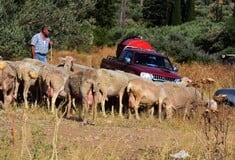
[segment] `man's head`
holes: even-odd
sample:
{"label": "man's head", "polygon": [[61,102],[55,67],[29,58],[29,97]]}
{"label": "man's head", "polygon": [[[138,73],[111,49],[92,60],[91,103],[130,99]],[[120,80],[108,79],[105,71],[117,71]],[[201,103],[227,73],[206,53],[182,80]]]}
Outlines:
{"label": "man's head", "polygon": [[50,27],[46,26],[43,26],[41,30],[41,31],[47,38],[49,36],[50,32]]}

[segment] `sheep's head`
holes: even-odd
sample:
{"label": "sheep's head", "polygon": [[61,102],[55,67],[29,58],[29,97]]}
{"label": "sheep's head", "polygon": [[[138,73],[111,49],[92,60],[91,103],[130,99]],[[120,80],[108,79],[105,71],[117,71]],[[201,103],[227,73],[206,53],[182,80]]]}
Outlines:
{"label": "sheep's head", "polygon": [[192,82],[192,80],[190,78],[186,77],[182,77],[180,84],[187,86],[191,84]]}
{"label": "sheep's head", "polygon": [[73,64],[75,60],[74,58],[70,56],[66,56],[65,58],[63,57],[58,58],[60,59],[60,64],[62,64],[67,71],[69,71],[73,70]]}

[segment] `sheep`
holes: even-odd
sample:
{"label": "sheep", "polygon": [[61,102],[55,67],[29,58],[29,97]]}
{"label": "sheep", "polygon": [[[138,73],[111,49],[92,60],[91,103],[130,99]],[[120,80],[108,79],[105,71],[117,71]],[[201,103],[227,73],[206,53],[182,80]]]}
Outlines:
{"label": "sheep", "polygon": [[13,102],[14,98],[15,100],[17,96],[17,92],[18,90],[19,84],[17,80],[17,75],[16,71],[14,67],[10,61],[0,61],[0,89],[2,90],[3,96],[3,108],[6,109],[11,102]]}
{"label": "sheep", "polygon": [[154,107],[155,105],[159,105],[162,103],[163,99],[165,96],[165,92],[163,88],[160,84],[161,83],[155,83],[149,80],[142,79],[138,78],[139,79],[133,79],[129,81],[127,86],[127,90],[129,97],[129,105],[128,109],[130,118],[131,114],[130,108],[134,108],[136,117],[136,119],[140,119],[138,112],[139,105],[141,104],[152,109],[151,116],[153,116],[154,112]]}
{"label": "sheep", "polygon": [[190,108],[193,109],[192,107],[193,105],[202,103],[202,95],[196,88],[192,87],[188,87],[176,84],[164,84],[163,82],[162,87],[164,88],[166,96],[163,100],[161,106],[159,106],[159,119],[161,119],[161,111],[162,107],[166,109],[167,113],[166,118],[170,119],[173,115],[173,109],[176,110],[181,109],[179,108],[184,108],[184,118],[183,116],[184,120],[188,114]]}
{"label": "sheep", "polygon": [[65,69],[67,71],[72,73],[88,69],[94,69],[94,68],[87,66],[75,63],[74,64],[75,59],[74,58],[70,56],[65,56],[67,57],[60,57],[60,61],[61,63],[57,65],[57,67],[61,67]]}
{"label": "sheep", "polygon": [[[78,72],[76,71],[86,72],[86,70],[94,70],[95,73],[96,71],[98,75],[97,76],[95,80],[94,77],[89,77],[89,75],[84,76],[83,80],[92,81],[97,83],[93,85],[96,86],[98,85],[96,84],[100,84],[100,89],[98,90],[101,92],[96,94],[102,94],[103,97],[101,103],[102,112],[104,117],[106,117],[107,116],[105,110],[105,101],[109,99],[106,97],[115,96],[119,96],[119,114],[122,118],[122,99],[127,83],[129,79],[126,74],[128,74],[129,73],[124,74],[122,71],[118,71],[120,72],[104,69],[97,69],[95,72],[95,69],[91,67],[85,66],[78,64],[73,63],[74,59],[69,56],[64,57],[66,58],[61,58],[62,62],[59,66],[64,66],[68,72],[69,71]],[[130,74],[128,77],[134,76],[137,77],[136,75]],[[113,93],[109,92],[111,89]]]}
{"label": "sheep", "polygon": [[139,78],[141,78],[133,74],[128,73],[121,71],[117,71],[106,69],[97,69],[98,76],[97,83],[99,83],[99,89],[102,94],[102,100],[101,105],[103,113],[103,116],[107,116],[105,112],[105,101],[108,100],[108,97],[117,96],[119,99],[119,116],[122,117],[123,117],[122,111],[123,105],[122,103],[123,97],[124,94],[129,80],[132,79]]}
{"label": "sheep", "polygon": [[[192,103],[200,100],[201,98],[201,94],[195,88],[191,87],[186,87],[190,81],[189,82],[188,78],[183,78],[181,82],[177,84],[176,83],[168,82],[161,83],[159,82],[154,82],[146,80],[140,80],[142,79],[136,80],[136,79],[129,81],[127,88],[127,90],[129,94],[129,106],[135,108],[136,115],[137,119],[139,119],[138,112],[138,108],[140,104],[144,104],[148,106],[158,105],[158,115],[159,121],[161,121],[162,113],[162,108],[165,108],[167,112],[167,118],[171,118],[172,116],[172,111],[173,109],[177,109],[180,107],[184,107],[187,105],[192,104]],[[185,110],[185,115],[188,110],[187,106]]]}
{"label": "sheep", "polygon": [[[14,62],[14,65],[16,69],[18,77],[18,81],[19,81],[23,83],[23,96],[25,107],[26,108],[28,108],[28,99],[27,101],[28,96],[28,92],[30,87],[37,87],[36,84],[38,78],[38,74],[40,69],[44,64],[43,62],[43,65],[36,65],[37,63],[40,64],[41,60],[40,62],[36,62],[39,60],[33,60],[31,59],[30,61],[26,59],[21,60],[23,61],[18,61]],[[37,104],[38,92],[36,92],[35,102],[34,106],[35,105]]]}
{"label": "sheep", "polygon": [[[84,77],[88,77],[93,74],[96,74],[96,69],[91,67],[85,66],[80,64],[74,63],[75,59],[74,58],[70,56],[65,56],[67,57],[60,57],[60,61],[61,63],[56,67],[62,68],[66,71],[69,72],[70,76],[69,80],[70,86],[68,87],[73,88],[68,90],[72,95],[72,104],[75,108],[75,98],[79,99],[83,99],[82,100],[84,104],[88,104],[91,105],[89,101],[93,98],[84,98],[87,97],[93,97],[93,95],[91,95],[91,86],[87,85],[89,86],[87,88],[86,83],[87,82],[90,80],[86,81],[84,78]],[[71,105],[70,107],[69,105],[68,110],[66,115],[68,119],[70,116]],[[88,105],[85,108],[83,104],[83,108],[87,110]],[[94,79],[93,75],[92,78],[90,81],[94,82],[92,79]],[[83,92],[78,93],[81,89]],[[95,85],[94,83],[92,84],[90,82],[90,85]],[[70,82],[71,81],[73,81],[73,83]],[[72,89],[75,88],[77,89]]]}
{"label": "sheep", "polygon": [[[66,71],[59,68],[55,66],[50,64],[46,64],[40,68],[39,75],[39,79],[40,87],[42,92],[47,95],[48,99],[49,97],[51,101],[50,107],[51,105],[51,112],[54,113],[55,107],[55,103],[58,96],[67,97],[68,95],[65,91],[65,82],[66,84],[68,77],[69,79],[69,75]],[[49,103],[48,106],[49,108]]]}
{"label": "sheep", "polygon": [[[88,111],[90,105],[92,105],[93,115],[93,122],[95,121],[96,117],[96,110],[97,102],[100,100],[96,97],[100,95],[96,93],[99,91],[97,90],[99,89],[95,88],[96,84],[95,80],[97,79],[97,73],[94,69],[88,70],[90,69],[82,71],[73,73],[74,74],[70,74],[68,81],[68,87],[66,87],[71,96],[71,98],[75,98],[77,100],[81,100],[82,102],[83,117],[82,118],[85,123],[86,121],[86,115]],[[70,111],[70,108],[68,108],[68,115]],[[90,77],[88,80],[87,77]],[[85,110],[85,114],[84,115],[84,110]],[[80,116],[81,118],[81,113]]]}

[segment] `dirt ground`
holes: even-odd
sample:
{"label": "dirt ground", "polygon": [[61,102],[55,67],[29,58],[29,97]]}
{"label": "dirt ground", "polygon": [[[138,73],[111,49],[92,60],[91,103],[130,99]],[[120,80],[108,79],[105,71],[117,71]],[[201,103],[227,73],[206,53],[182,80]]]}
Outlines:
{"label": "dirt ground", "polygon": [[[180,151],[181,150],[186,150],[192,158],[188,159],[202,159],[202,151],[206,149],[205,135],[203,133],[203,126],[201,122],[185,122],[176,118],[172,121],[165,121],[160,124],[157,118],[152,119],[143,115],[142,116],[141,120],[121,118],[109,115],[105,118],[99,115],[95,125],[86,125],[77,120],[77,116],[75,115],[70,119],[62,119],[58,126],[58,131],[56,131],[58,159],[123,159],[127,160],[148,159],[173,159],[169,155]],[[0,121],[1,130],[0,128],[1,147],[4,143],[6,138],[3,133],[7,132],[7,136],[10,140],[14,139],[14,145],[18,150],[22,152],[22,144],[24,141],[24,145],[29,147],[30,153],[36,157],[31,159],[49,159],[50,155],[52,154],[53,138],[55,138],[54,130],[57,122],[54,115],[43,110],[39,109],[33,109],[26,111],[20,108],[15,111],[8,112],[2,111],[0,113],[1,116]],[[229,139],[228,146],[233,146],[234,137],[233,130],[228,135]],[[26,150],[23,157],[26,157]],[[43,149],[45,153],[41,153]],[[24,137],[22,136],[26,133]]]}
{"label": "dirt ground", "polygon": [[[122,119],[116,116],[114,117],[110,115],[106,118],[105,118],[100,115],[97,120],[95,125],[85,125],[77,119],[75,114],[71,119],[63,119],[59,125],[57,135],[58,139],[57,143],[58,155],[59,159],[137,159],[154,159],[161,154],[168,154],[177,150],[182,145],[187,147],[191,135],[186,132],[186,128],[182,130],[177,128],[171,123],[164,122],[160,124],[157,119],[151,119],[147,117],[143,117],[143,119],[139,121],[134,119]],[[54,131],[56,124],[55,116],[49,113],[47,113],[41,110],[32,110],[25,112],[21,109],[8,113],[1,111],[0,126],[1,126],[0,133],[1,139],[4,139],[4,131],[8,132],[7,137],[10,139],[15,141],[16,148],[22,148],[23,139],[23,127],[27,134],[26,138],[26,144],[29,146],[31,153],[35,151],[34,147],[41,148],[42,146],[53,144]],[[39,140],[40,138],[41,144],[36,143],[35,140]],[[76,154],[79,150],[79,155],[76,156]],[[183,140],[181,135],[184,135]],[[153,158],[146,158],[150,156]]]}

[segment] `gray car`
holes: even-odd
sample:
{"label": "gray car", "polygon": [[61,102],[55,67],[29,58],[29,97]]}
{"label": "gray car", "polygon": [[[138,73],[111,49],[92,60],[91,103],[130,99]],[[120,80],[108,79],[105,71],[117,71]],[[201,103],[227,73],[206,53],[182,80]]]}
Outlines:
{"label": "gray car", "polygon": [[226,95],[227,96],[227,100],[228,104],[229,105],[234,107],[235,105],[235,88],[225,88],[217,90],[214,94],[214,96],[222,95]]}

